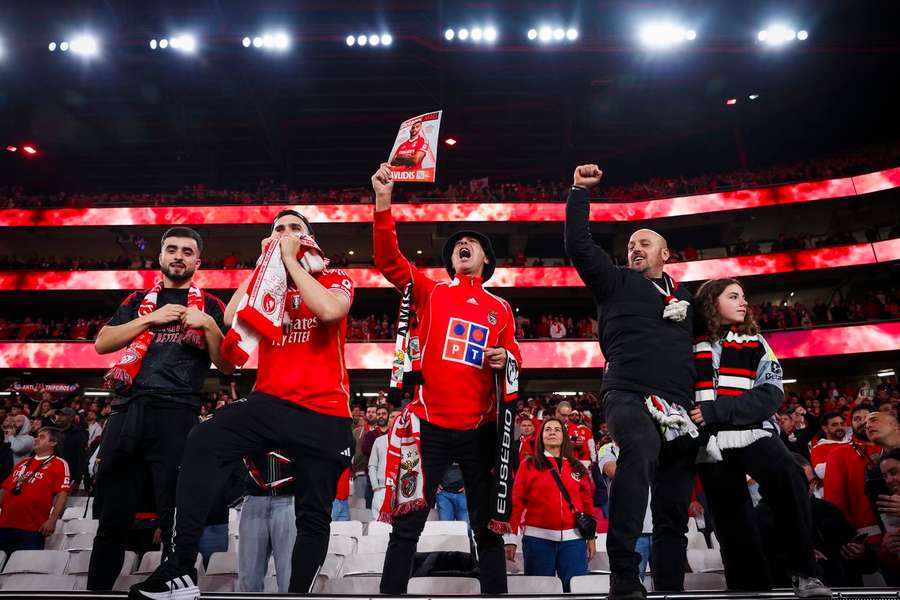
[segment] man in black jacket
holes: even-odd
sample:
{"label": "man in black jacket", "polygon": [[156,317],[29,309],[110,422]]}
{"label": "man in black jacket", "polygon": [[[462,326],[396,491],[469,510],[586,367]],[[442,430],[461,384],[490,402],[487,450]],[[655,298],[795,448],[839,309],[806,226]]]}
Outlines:
{"label": "man in black jacket", "polygon": [[57,449],[57,454],[67,462],[70,470],[71,494],[76,492],[85,472],[87,465],[87,453],[88,435],[87,430],[74,424],[74,419],[77,413],[71,407],[64,407],[56,416],[56,425],[60,431],[60,442]]}
{"label": "man in black jacket", "polygon": [[691,294],[662,271],[669,254],[664,237],[646,228],[635,232],[628,242],[628,268],[615,266],[609,256],[592,239],[589,221],[589,190],[598,184],[603,174],[596,165],[577,166],[567,202],[565,233],[566,252],[594,298],[598,308],[600,345],[607,362],[601,390],[609,432],[620,449],[615,490],[610,497],[607,545],[611,574],[610,599],[615,600],[639,600],[647,596],[638,576],[640,557],[634,546],[641,533],[648,492],[652,486],[651,503],[654,524],[651,567],[656,590],[675,591],[683,589],[688,511],[694,475],[692,455],[664,439],[646,404],[652,397],[661,398],[670,404],[689,408],[692,402],[694,376],[692,341],[693,336]]}

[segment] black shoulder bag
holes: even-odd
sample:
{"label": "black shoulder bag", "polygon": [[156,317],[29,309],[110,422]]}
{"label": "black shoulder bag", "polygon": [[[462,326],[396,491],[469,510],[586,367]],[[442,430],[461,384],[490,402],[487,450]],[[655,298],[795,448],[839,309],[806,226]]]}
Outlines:
{"label": "black shoulder bag", "polygon": [[575,517],[575,525],[577,530],[583,539],[588,540],[592,540],[596,538],[596,530],[597,526],[596,519],[589,514],[583,512],[577,511],[571,498],[561,479],[558,471],[551,465],[550,469],[563,497],[568,504]]}

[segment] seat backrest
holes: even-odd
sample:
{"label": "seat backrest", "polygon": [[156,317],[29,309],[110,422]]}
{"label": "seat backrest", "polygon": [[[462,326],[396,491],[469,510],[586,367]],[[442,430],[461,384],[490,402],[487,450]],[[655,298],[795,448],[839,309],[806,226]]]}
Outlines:
{"label": "seat backrest", "polygon": [[136,552],[132,551],[126,551],[125,554],[122,568],[120,572],[121,575],[129,575],[133,573],[135,569],[138,565],[138,561]]}
{"label": "seat backrest", "polygon": [[389,538],[388,536],[363,536],[357,540],[357,553],[386,553]]}
{"label": "seat backrest", "polygon": [[63,522],[76,519],[80,519],[85,518],[85,507],[81,506],[70,506],[65,509],[61,518]]}
{"label": "seat backrest", "polygon": [[519,575],[507,577],[508,593],[513,594],[563,594],[562,580],[557,577],[549,576],[534,576]]}
{"label": "seat backrest", "polygon": [[687,535],[688,543],[687,548],[690,549],[702,550],[708,548],[704,534],[700,532],[694,531],[696,532],[689,532]]}
{"label": "seat backrest", "polygon": [[588,569],[589,573],[610,573],[609,557],[607,553],[605,552],[598,551],[588,565]]}
{"label": "seat backrest", "polygon": [[359,521],[331,521],[331,535],[342,535],[356,537],[361,537],[363,533],[363,524]]}
{"label": "seat backrest", "polygon": [[424,528],[421,535],[423,536],[438,535],[468,535],[468,526],[466,522],[462,521],[426,521]]}
{"label": "seat backrest", "polygon": [[364,508],[350,508],[350,516],[352,520],[359,521],[362,523],[367,523],[373,521],[372,510]]}
{"label": "seat backrest", "polygon": [[417,552],[457,551],[458,552],[470,552],[470,541],[468,535],[432,535],[420,537],[417,547]]}
{"label": "seat backrest", "polygon": [[366,535],[371,536],[388,536],[392,531],[392,526],[391,524],[378,521],[370,521],[367,526],[367,530]]}
{"label": "seat backrest", "polygon": [[113,591],[122,592],[129,592],[131,586],[135,584],[143,582],[147,577],[146,573],[141,575],[120,575],[116,580],[113,586]]}
{"label": "seat backrest", "polygon": [[610,576],[606,574],[590,574],[592,575],[576,576],[570,580],[570,589],[573,594],[605,594],[609,593]]}
{"label": "seat backrest", "polygon": [[685,573],[684,587],[686,591],[717,591],[726,589],[726,584],[724,575],[716,573]]}
{"label": "seat backrest", "polygon": [[91,556],[91,551],[84,551],[80,552],[70,552],[69,559],[65,570],[65,574],[70,575],[83,575],[88,574]]}
{"label": "seat backrest", "polygon": [[60,550],[20,550],[12,554],[6,564],[3,573],[34,573],[63,575],[69,558],[68,552]]}
{"label": "seat backrest", "polygon": [[408,589],[409,594],[427,595],[431,596],[454,595],[481,595],[481,588],[479,580],[475,578],[461,577],[414,577],[409,580]]}
{"label": "seat backrest", "polygon": [[382,573],[384,564],[385,554],[381,553],[373,554],[354,554],[346,557],[342,566],[342,576],[345,577],[357,575],[378,574]]}
{"label": "seat backrest", "polygon": [[73,535],[81,533],[88,533],[95,534],[98,528],[98,521],[93,519],[82,519],[78,518],[64,522],[63,527],[63,533],[69,535]]}
{"label": "seat backrest", "polygon": [[345,557],[341,555],[332,554],[328,554],[325,559],[320,570],[319,574],[330,579],[339,577],[341,572]]}
{"label": "seat backrest", "polygon": [[4,591],[74,591],[79,579],[74,576],[41,574],[43,575],[19,573],[0,576],[0,588]]}
{"label": "seat backrest", "polygon": [[705,549],[701,550],[691,549],[687,549],[687,555],[688,561],[691,566],[694,573],[718,572],[724,572],[724,567],[720,552],[714,549]]}
{"label": "seat backrest", "polygon": [[337,554],[345,556],[356,553],[357,542],[356,538],[345,535],[331,535],[329,541],[327,552],[330,554]]}
{"label": "seat backrest", "polygon": [[73,551],[80,551],[92,549],[95,535],[94,533],[80,533],[73,536],[68,537],[66,544],[66,550]]}
{"label": "seat backrest", "polygon": [[237,579],[237,575],[205,575],[203,576],[198,576],[198,586],[202,593],[217,593],[234,592],[236,589]]}
{"label": "seat backrest", "polygon": [[156,570],[159,566],[161,561],[161,551],[151,551],[144,554],[137,569],[133,573],[136,575],[142,575],[149,574]]}
{"label": "seat backrest", "polygon": [[329,579],[323,582],[320,593],[324,594],[341,595],[350,595],[373,596],[379,594],[380,581],[380,577],[347,577],[339,579]]}
{"label": "seat backrest", "polygon": [[238,557],[237,553],[231,552],[215,552],[210,556],[206,571],[206,575],[238,575]]}
{"label": "seat backrest", "polygon": [[69,537],[62,533],[55,533],[45,538],[44,549],[47,550],[65,550]]}

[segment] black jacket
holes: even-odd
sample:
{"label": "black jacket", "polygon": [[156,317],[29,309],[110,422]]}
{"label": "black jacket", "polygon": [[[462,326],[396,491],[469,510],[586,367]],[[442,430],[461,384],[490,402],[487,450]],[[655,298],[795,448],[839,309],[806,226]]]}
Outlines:
{"label": "black jacket", "polygon": [[[695,374],[693,356],[693,307],[689,308],[687,318],[680,322],[663,319],[664,299],[652,282],[639,273],[624,267],[616,267],[603,249],[593,241],[590,230],[588,192],[573,188],[567,200],[565,232],[566,252],[585,284],[593,294],[598,310],[600,345],[606,360],[606,368],[600,392],[616,389],[657,395],[685,406],[692,405]],[[683,287],[678,287],[674,294],[679,300],[692,301],[692,295]]]}
{"label": "black jacket", "polygon": [[68,429],[61,432],[61,439],[57,449],[57,454],[67,462],[69,467],[72,488],[73,492],[79,485],[87,467],[87,450],[88,434],[86,429],[73,425]]}

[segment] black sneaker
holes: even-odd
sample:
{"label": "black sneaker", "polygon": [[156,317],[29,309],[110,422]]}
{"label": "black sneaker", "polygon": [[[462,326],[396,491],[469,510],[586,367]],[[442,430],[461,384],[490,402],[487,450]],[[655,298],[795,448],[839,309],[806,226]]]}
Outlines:
{"label": "black sneaker", "polygon": [[184,569],[171,562],[167,561],[159,566],[146,580],[131,587],[129,593],[129,600],[196,600],[200,598],[200,591],[197,585],[197,572],[195,568]]}

